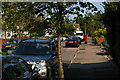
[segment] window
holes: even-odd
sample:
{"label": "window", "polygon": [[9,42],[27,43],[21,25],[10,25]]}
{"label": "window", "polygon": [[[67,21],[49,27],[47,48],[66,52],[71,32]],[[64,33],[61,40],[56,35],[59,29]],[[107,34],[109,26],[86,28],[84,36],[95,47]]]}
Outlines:
{"label": "window", "polygon": [[11,80],[15,80],[19,77],[22,76],[26,76],[31,72],[31,68],[30,67],[25,60],[24,60],[20,58],[15,58],[6,63],[3,67],[8,76]]}
{"label": "window", "polygon": [[23,75],[28,75],[30,72],[30,67],[27,63],[27,62],[22,59],[18,58],[20,59],[17,59],[17,64],[18,64]]}
{"label": "window", "polygon": [[10,79],[15,79],[21,75],[21,73],[18,65],[17,65],[15,60],[11,60],[3,66],[8,75]]}
{"label": "window", "polygon": [[10,33],[7,33],[7,37],[10,37]]}
{"label": "window", "polygon": [[76,33],[76,35],[81,35],[82,37],[83,33]]}
{"label": "window", "polygon": [[4,71],[2,71],[2,79],[0,80],[8,80],[8,77],[6,75]]}
{"label": "window", "polygon": [[18,42],[14,40],[8,40],[3,44],[13,44]]}
{"label": "window", "polygon": [[58,43],[52,43],[52,51],[56,51],[58,46]]}

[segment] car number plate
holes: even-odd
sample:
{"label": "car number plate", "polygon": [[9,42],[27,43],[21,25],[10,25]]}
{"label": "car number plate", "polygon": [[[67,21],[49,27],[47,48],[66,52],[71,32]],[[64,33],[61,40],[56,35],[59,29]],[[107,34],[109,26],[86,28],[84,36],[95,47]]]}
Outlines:
{"label": "car number plate", "polygon": [[73,43],[73,41],[69,41],[69,43]]}
{"label": "car number plate", "polygon": [[12,47],[10,46],[5,46],[8,47]]}

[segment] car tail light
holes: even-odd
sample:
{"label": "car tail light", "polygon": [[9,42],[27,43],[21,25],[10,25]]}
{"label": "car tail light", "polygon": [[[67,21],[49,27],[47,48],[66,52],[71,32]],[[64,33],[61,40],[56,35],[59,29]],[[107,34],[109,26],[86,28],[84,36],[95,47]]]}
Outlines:
{"label": "car tail light", "polygon": [[5,48],[5,46],[2,46],[2,48]]}
{"label": "car tail light", "polygon": [[69,43],[69,41],[66,41],[66,43]]}
{"label": "car tail light", "polygon": [[76,41],[74,41],[74,43],[79,43]]}

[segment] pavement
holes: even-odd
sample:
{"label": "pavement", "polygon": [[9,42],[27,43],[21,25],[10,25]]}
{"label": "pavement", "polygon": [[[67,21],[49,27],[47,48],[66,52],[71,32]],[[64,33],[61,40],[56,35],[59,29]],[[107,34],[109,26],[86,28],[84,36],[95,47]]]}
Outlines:
{"label": "pavement", "polygon": [[107,56],[99,46],[95,45],[93,40],[91,40],[93,39],[89,37],[88,43],[86,44],[82,43],[82,45],[77,49],[79,49],[78,52],[77,51],[72,61],[70,62],[72,63],[68,63],[64,64],[64,70],[65,76],[65,80],[120,80],[119,73],[119,69],[116,64],[115,65],[112,59],[113,58],[108,58]]}

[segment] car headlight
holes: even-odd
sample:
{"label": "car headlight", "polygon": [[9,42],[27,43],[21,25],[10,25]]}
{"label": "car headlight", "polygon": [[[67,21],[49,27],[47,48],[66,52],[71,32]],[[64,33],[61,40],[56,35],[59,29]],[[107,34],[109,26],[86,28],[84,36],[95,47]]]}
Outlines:
{"label": "car headlight", "polygon": [[32,69],[36,68],[35,67],[36,62],[30,61],[26,62],[30,65],[31,65]]}
{"label": "car headlight", "polygon": [[45,68],[47,67],[40,64],[35,64],[35,67],[39,68],[41,70],[47,69]]}
{"label": "car headlight", "polygon": [[36,64],[36,62],[30,61],[26,62],[29,64]]}
{"label": "car headlight", "polygon": [[39,60],[41,61],[31,62],[33,61],[26,62],[31,65],[32,65],[32,69],[34,69],[36,67],[40,69],[45,69],[46,67],[46,61],[44,60]]}
{"label": "car headlight", "polygon": [[41,60],[36,63],[38,64],[42,64],[40,65],[44,66],[46,65],[46,61],[45,60]]}

